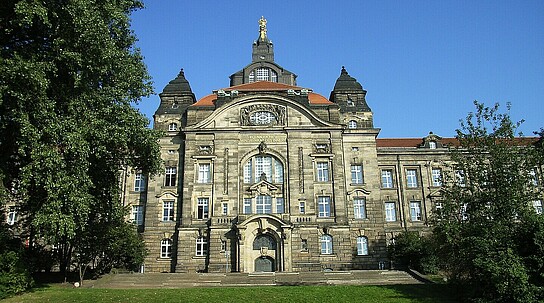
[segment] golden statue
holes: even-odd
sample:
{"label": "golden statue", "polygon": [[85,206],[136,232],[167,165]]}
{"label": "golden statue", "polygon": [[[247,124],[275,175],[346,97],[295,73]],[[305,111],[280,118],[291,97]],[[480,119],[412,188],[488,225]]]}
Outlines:
{"label": "golden statue", "polygon": [[260,39],[262,40],[266,40],[266,34],[267,30],[266,28],[267,20],[266,20],[263,15],[259,21],[259,25]]}

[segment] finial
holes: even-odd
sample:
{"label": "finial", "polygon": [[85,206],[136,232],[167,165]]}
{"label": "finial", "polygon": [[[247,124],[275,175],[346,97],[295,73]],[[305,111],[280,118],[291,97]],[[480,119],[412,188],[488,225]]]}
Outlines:
{"label": "finial", "polygon": [[184,78],[184,70],[182,67],[178,75],[179,76],[183,76]]}
{"label": "finial", "polygon": [[342,74],[346,74],[347,75],[348,74],[345,68],[345,66],[342,66],[341,73]]}
{"label": "finial", "polygon": [[266,40],[267,38],[266,34],[267,30],[266,28],[267,20],[266,20],[263,15],[259,21],[259,28],[260,36],[259,34],[260,40]]}

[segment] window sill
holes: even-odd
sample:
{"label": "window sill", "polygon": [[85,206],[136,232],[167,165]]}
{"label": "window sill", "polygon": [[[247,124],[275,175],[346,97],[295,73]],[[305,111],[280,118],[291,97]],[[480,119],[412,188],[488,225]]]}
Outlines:
{"label": "window sill", "polygon": [[198,260],[202,260],[207,258],[207,256],[193,256],[192,259]]}
{"label": "window sill", "polygon": [[158,262],[171,262],[172,260],[172,258],[170,257],[157,257],[156,260]]}

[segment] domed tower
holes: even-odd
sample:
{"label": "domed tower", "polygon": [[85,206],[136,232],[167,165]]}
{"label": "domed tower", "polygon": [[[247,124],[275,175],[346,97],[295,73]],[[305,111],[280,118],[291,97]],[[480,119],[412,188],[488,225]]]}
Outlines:
{"label": "domed tower", "polygon": [[171,132],[172,131],[176,131],[181,127],[186,125],[186,111],[189,106],[196,102],[195,94],[192,91],[189,83],[185,77],[183,69],[182,68],[176,78],[172,80],[164,87],[163,91],[159,94],[160,98],[160,104],[154,115],[154,128]]}
{"label": "domed tower", "polygon": [[336,81],[334,88],[330,95],[329,100],[339,105],[340,109],[342,123],[346,124],[349,129],[366,128],[373,128],[372,112],[366,101],[366,95],[367,91],[363,89],[361,84],[354,78],[349,75],[344,66],[342,66],[341,74]]}
{"label": "domed tower", "polygon": [[265,81],[281,83],[296,86],[296,75],[280,66],[274,62],[274,53],[273,44],[267,35],[267,21],[263,16],[259,21],[259,38],[253,42],[252,51],[252,62],[241,70],[230,76],[230,86],[234,86],[247,83],[251,83],[261,81]]}

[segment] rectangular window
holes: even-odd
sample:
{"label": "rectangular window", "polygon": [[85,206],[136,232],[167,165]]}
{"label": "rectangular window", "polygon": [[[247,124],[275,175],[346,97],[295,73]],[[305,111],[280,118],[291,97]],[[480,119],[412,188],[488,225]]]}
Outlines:
{"label": "rectangular window", "polygon": [[256,197],[256,213],[259,214],[271,214],[272,212],[272,200],[270,196],[262,195],[260,195]]}
{"label": "rectangular window", "polygon": [[202,163],[198,165],[198,178],[197,183],[210,183],[211,177],[210,169],[211,167],[210,163]]}
{"label": "rectangular window", "polygon": [[329,181],[329,173],[328,162],[317,162],[317,181],[320,182],[325,182]]}
{"label": "rectangular window", "polygon": [[304,201],[300,201],[299,204],[299,210],[300,214],[304,214],[305,212],[305,203]]}
{"label": "rectangular window", "polygon": [[385,221],[388,222],[392,222],[396,221],[396,213],[395,202],[385,202]]}
{"label": "rectangular window", "polygon": [[14,225],[16,223],[17,219],[17,213],[15,209],[16,208],[10,207],[7,218],[7,224],[10,225]]}
{"label": "rectangular window", "polygon": [[538,186],[539,184],[538,175],[537,177],[536,169],[532,168],[529,173],[530,177],[531,183],[533,186]]}
{"label": "rectangular window", "polygon": [[533,201],[533,206],[535,210],[535,211],[538,215],[542,215],[543,214],[543,210],[542,201],[540,200],[535,200],[537,201]]}
{"label": "rectangular window", "polygon": [[197,219],[207,219],[209,216],[209,198],[198,198],[197,203]]}
{"label": "rectangular window", "polygon": [[177,169],[174,167],[166,167],[165,184],[165,186],[174,186],[176,185],[176,181]]}
{"label": "rectangular window", "polygon": [[382,188],[393,188],[392,170],[382,170],[381,172]]}
{"label": "rectangular window", "polygon": [[205,237],[198,237],[196,241],[196,256],[205,256],[207,253],[207,241]]}
{"label": "rectangular window", "polygon": [[362,165],[351,165],[351,179],[352,184],[363,184],[363,172]]}
{"label": "rectangular window", "polygon": [[276,198],[276,213],[280,214],[284,213],[284,198]]}
{"label": "rectangular window", "polygon": [[411,220],[414,221],[420,221],[422,220],[421,211],[421,202],[417,201],[414,201],[410,202],[410,210]]}
{"label": "rectangular window", "polygon": [[366,200],[363,198],[357,198],[353,200],[354,206],[354,215],[355,219],[365,219],[366,217]]}
{"label": "rectangular window", "polygon": [[244,198],[244,207],[243,205],[244,214],[251,214],[252,212],[252,198]]}
{"label": "rectangular window", "polygon": [[455,176],[456,182],[458,186],[464,187],[466,186],[465,179],[465,174],[463,170],[455,170]]}
{"label": "rectangular window", "polygon": [[225,240],[221,240],[220,250],[223,252],[227,250],[227,241]]}
{"label": "rectangular window", "polygon": [[432,186],[438,187],[442,186],[442,170],[439,168],[433,168],[432,171]]}
{"label": "rectangular window", "polygon": [[174,219],[174,202],[172,201],[164,201],[163,204],[163,221],[173,221]]}
{"label": "rectangular window", "polygon": [[136,175],[135,173],[134,191],[138,192],[142,192],[145,191],[145,175],[144,177],[142,173],[137,173]]}
{"label": "rectangular window", "polygon": [[330,207],[330,197],[328,196],[319,196],[318,199],[318,207],[319,211],[318,213],[318,217],[329,217],[331,216]]}
{"label": "rectangular window", "polygon": [[417,170],[415,169],[410,169],[406,170],[406,179],[407,187],[410,188],[414,188],[418,187],[417,172]]}
{"label": "rectangular window", "polygon": [[131,216],[131,220],[134,224],[141,225],[143,224],[143,206],[139,205],[133,205],[132,208]]}
{"label": "rectangular window", "polygon": [[228,215],[228,203],[224,202],[222,204],[222,215]]}
{"label": "rectangular window", "polygon": [[161,241],[161,258],[171,258],[172,250],[172,241],[169,239],[165,239]]}

